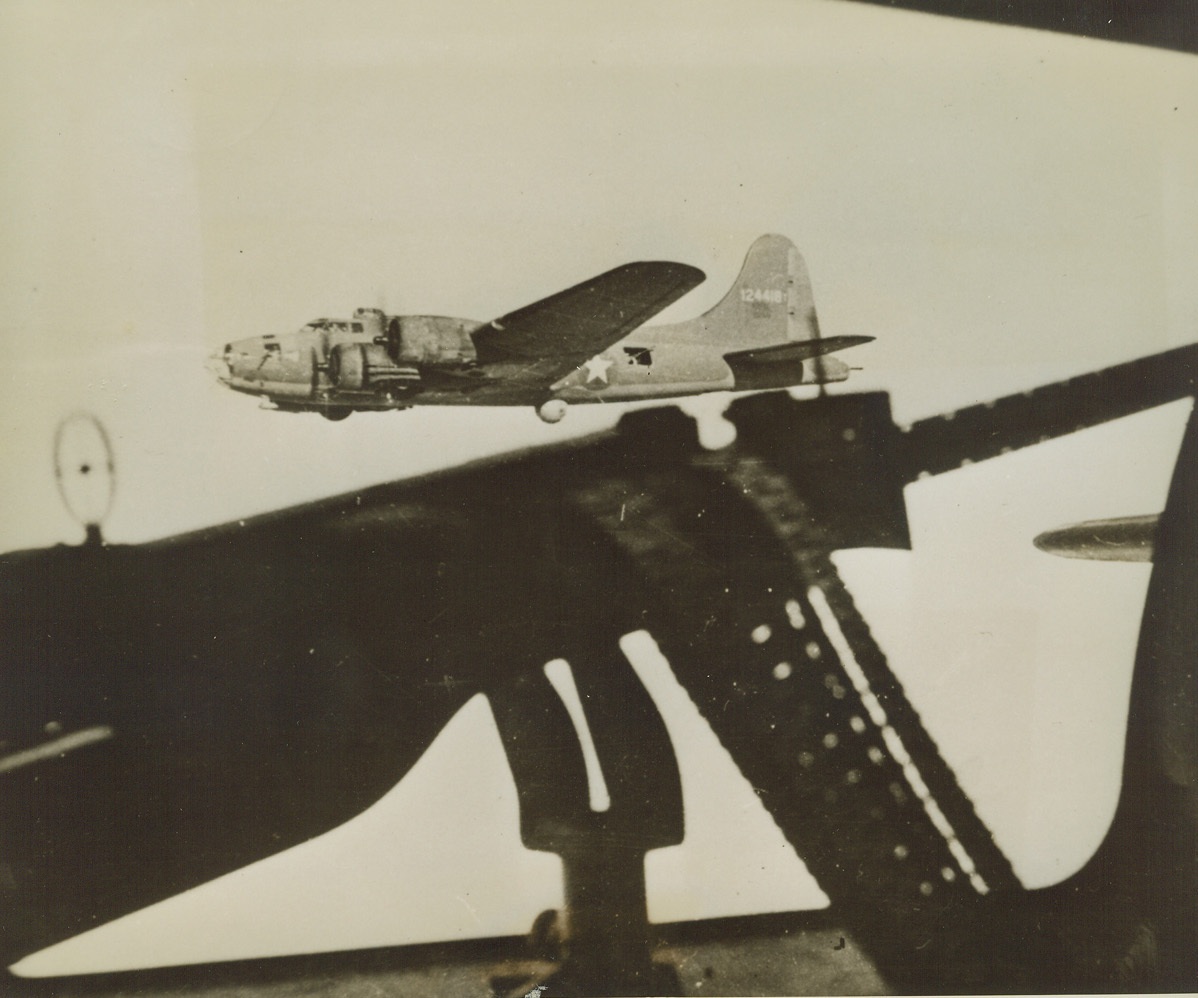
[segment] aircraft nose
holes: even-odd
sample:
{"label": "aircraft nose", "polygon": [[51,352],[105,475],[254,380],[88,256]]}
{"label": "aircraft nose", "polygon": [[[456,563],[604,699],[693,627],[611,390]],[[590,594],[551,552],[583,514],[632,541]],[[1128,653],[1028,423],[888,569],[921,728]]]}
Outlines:
{"label": "aircraft nose", "polygon": [[222,383],[226,383],[233,375],[233,363],[232,359],[233,347],[232,343],[226,343],[221,351],[212,353],[207,359],[205,365],[210,372]]}
{"label": "aircraft nose", "polygon": [[209,359],[209,369],[213,371],[222,383],[230,385],[248,380],[254,380],[261,368],[268,354],[266,346],[267,339],[262,337],[251,337],[227,343]]}

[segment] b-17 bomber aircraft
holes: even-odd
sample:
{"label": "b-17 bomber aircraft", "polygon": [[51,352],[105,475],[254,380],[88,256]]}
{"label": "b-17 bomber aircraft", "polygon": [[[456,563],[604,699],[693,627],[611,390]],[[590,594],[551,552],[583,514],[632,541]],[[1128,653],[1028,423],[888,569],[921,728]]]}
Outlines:
{"label": "b-17 bomber aircraft", "polygon": [[389,316],[377,308],[359,308],[350,320],[316,319],[292,334],[252,337],[227,344],[214,359],[219,380],[233,390],[261,397],[266,407],[290,412],[313,411],[337,421],[356,411],[404,409],[417,405],[533,406],[542,420],[554,424],[564,417],[570,404],[669,398],[715,391],[773,389],[846,380],[850,366],[828,354],[872,340],[867,336],[820,337],[809,278],[802,258],[789,238],[766,234],[755,241],[732,288],[714,308],[692,320],[645,328],[644,323],[704,280],[703,271],[688,265],[665,261],[628,263],[489,322],[425,315]]}

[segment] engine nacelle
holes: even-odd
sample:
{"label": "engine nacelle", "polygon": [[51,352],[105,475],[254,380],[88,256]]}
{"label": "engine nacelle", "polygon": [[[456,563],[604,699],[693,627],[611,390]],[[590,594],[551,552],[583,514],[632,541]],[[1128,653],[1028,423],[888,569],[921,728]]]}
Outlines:
{"label": "engine nacelle", "polygon": [[411,365],[398,365],[392,360],[383,344],[375,343],[341,343],[332,348],[328,358],[328,378],[338,390],[358,391],[381,387],[417,388],[420,380],[419,372]]}
{"label": "engine nacelle", "polygon": [[472,362],[475,358],[475,349],[470,333],[479,327],[480,323],[459,319],[437,316],[414,315],[393,317],[387,326],[387,340],[391,355],[400,363],[451,367]]}

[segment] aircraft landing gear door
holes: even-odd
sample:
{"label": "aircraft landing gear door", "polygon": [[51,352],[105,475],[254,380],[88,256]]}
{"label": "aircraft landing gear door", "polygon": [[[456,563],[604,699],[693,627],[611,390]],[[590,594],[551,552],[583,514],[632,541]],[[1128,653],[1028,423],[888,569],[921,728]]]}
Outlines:
{"label": "aircraft landing gear door", "polygon": [[601,645],[576,646],[542,668],[532,665],[516,679],[487,692],[518,790],[522,842],[529,848],[558,853],[563,861],[566,909],[555,919],[549,912],[537,919],[533,937],[556,926],[561,936],[560,950],[541,942],[539,956],[558,964],[548,976],[531,966],[528,974],[511,974],[491,981],[496,995],[525,995],[546,984],[554,995],[680,994],[675,968],[652,962],[649,943],[644,860],[648,850],[681,843],[684,829],[680,779],[673,749],[656,707],[617,645],[618,635]]}

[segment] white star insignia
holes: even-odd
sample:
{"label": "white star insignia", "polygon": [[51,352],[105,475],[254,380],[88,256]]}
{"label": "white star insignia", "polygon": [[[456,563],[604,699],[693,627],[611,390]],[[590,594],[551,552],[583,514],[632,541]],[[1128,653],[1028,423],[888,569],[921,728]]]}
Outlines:
{"label": "white star insignia", "polygon": [[585,381],[588,383],[593,380],[597,380],[608,384],[608,370],[613,366],[614,362],[606,357],[598,356],[584,363],[587,372]]}

